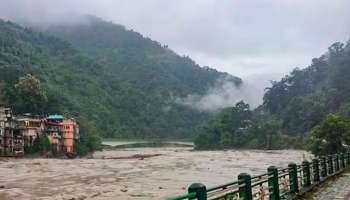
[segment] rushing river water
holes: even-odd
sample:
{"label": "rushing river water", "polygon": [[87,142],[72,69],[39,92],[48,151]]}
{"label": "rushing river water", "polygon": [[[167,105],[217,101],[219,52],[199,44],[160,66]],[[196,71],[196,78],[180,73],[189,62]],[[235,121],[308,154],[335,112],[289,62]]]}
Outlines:
{"label": "rushing river water", "polygon": [[226,151],[193,151],[192,148],[177,147],[175,148],[138,148],[107,150],[95,153],[91,159],[74,159],[70,160],[58,159],[26,159],[0,158],[0,200],[62,199],[73,200],[95,199],[108,200],[142,199],[146,200],[161,199],[173,195],[185,193],[188,185],[194,182],[201,182],[209,186],[220,184],[234,180],[240,172],[248,172],[252,174],[264,173],[268,165],[285,166],[291,161],[301,162],[304,156],[309,157],[308,152],[292,150],[272,151],[245,150],[241,151],[230,150]]}

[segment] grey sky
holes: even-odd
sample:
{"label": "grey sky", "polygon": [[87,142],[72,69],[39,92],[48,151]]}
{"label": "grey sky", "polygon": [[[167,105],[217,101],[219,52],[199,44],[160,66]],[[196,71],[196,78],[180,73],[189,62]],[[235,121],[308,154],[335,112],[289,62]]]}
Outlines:
{"label": "grey sky", "polygon": [[25,19],[40,22],[55,22],[72,19],[75,15],[90,14],[98,16],[106,20],[125,25],[129,29],[133,29],[148,37],[167,45],[182,55],[188,55],[201,65],[208,65],[241,77],[266,76],[266,80],[279,77],[289,72],[292,68],[308,66],[312,57],[316,57],[325,52],[327,47],[335,41],[347,41],[350,36],[350,0],[344,0],[209,0],[178,0],[174,1],[164,0],[90,0],[0,0],[0,17],[14,20]]}

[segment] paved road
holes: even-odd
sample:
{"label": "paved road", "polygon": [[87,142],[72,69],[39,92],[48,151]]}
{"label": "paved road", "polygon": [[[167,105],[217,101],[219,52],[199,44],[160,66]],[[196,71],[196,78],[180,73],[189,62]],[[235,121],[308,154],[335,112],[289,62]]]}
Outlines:
{"label": "paved road", "polygon": [[346,171],[337,178],[329,181],[316,190],[312,195],[307,195],[309,196],[302,199],[307,200],[350,200],[350,171]]}

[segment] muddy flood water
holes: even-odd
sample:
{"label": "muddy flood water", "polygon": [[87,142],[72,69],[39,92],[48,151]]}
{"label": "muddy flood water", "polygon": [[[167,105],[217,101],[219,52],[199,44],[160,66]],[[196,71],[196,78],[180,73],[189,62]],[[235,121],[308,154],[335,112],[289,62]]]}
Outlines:
{"label": "muddy flood water", "polygon": [[236,180],[237,175],[241,172],[248,172],[252,174],[264,173],[268,165],[285,166],[291,161],[301,162],[304,156],[309,157],[310,155],[303,151],[292,150],[272,151],[247,150],[241,151],[230,150],[226,151],[194,151],[190,148],[178,147],[176,148],[138,148],[107,150],[95,153],[91,159],[26,159],[0,158],[0,200],[30,200],[34,199],[61,200],[85,200],[89,199],[114,200],[118,199],[122,200],[129,199],[145,200],[162,199],[174,195],[185,193],[188,185],[194,182],[201,182],[207,185],[208,187]]}

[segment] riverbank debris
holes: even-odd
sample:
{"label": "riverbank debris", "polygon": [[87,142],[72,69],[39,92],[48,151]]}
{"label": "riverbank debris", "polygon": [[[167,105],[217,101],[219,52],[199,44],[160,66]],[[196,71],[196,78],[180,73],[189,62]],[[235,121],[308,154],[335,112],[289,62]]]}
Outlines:
{"label": "riverbank debris", "polygon": [[165,155],[163,154],[135,154],[130,156],[116,157],[102,157],[102,159],[137,159],[142,160],[146,158],[148,158],[160,156]]}

